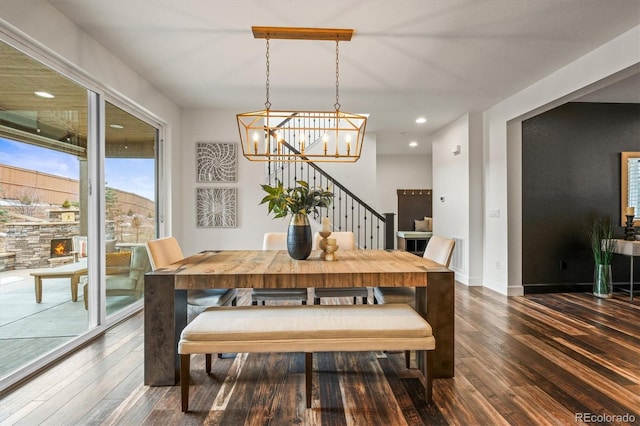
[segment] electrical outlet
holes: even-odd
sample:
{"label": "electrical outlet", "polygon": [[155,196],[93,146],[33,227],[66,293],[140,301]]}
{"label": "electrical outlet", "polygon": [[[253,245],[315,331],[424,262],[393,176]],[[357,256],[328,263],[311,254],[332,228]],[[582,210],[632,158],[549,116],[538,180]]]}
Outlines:
{"label": "electrical outlet", "polygon": [[498,260],[496,263],[496,270],[500,270],[500,263]]}
{"label": "electrical outlet", "polygon": [[495,218],[499,218],[500,216],[500,209],[491,209],[489,213],[489,217]]}

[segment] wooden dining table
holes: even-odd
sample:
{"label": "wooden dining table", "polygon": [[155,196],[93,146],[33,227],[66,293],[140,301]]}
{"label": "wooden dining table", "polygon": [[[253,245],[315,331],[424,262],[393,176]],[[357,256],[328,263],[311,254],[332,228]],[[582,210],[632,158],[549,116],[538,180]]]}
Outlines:
{"label": "wooden dining table", "polygon": [[[314,251],[307,260],[293,260],[286,251],[225,250],[221,251],[205,251],[188,257],[164,268],[145,274],[144,303],[144,384],[152,386],[176,385],[179,380],[179,368],[177,346],[181,331],[187,324],[187,290],[218,288],[286,288],[393,287],[397,286],[416,287],[416,310],[431,324],[436,342],[434,357],[434,377],[454,377],[454,273],[444,266],[401,250],[355,250],[338,252],[338,261],[322,261]],[[425,365],[418,365],[424,372]]]}

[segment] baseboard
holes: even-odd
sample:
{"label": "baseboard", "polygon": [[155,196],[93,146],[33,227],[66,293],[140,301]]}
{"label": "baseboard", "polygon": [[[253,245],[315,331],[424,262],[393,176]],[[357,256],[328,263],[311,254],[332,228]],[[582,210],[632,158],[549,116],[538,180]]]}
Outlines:
{"label": "baseboard", "polygon": [[[593,284],[591,283],[548,283],[544,284],[524,284],[523,286],[525,295],[532,294],[555,293],[570,293],[591,292]],[[614,291],[620,291],[623,289],[629,290],[629,283],[614,283]]]}

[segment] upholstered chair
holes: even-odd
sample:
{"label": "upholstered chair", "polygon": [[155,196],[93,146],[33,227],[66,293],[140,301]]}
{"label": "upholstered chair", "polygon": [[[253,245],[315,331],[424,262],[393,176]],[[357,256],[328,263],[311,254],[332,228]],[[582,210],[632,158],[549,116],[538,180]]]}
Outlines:
{"label": "upholstered chair", "polygon": [[[200,290],[191,290],[187,291],[187,304],[196,310],[201,311],[207,308],[232,305],[235,306],[237,301],[237,289],[202,289]],[[184,256],[178,241],[175,237],[166,237],[158,239],[147,241],[146,246],[153,270],[165,267],[184,258]],[[207,366],[210,368],[210,358],[209,355],[206,359]],[[218,354],[218,358],[222,358],[222,354]]]}
{"label": "upholstered chair", "polygon": [[[373,291],[374,295],[374,304],[395,303],[402,303],[410,305],[415,309],[415,289],[410,287],[375,287]],[[438,236],[432,236],[427,244],[423,257],[445,266],[449,268],[455,242],[454,240]],[[405,359],[406,367],[410,368],[410,351],[405,351]]]}
{"label": "upholstered chair", "polygon": [[[268,301],[277,301],[288,300],[299,301],[305,306],[307,302],[307,288],[262,289],[262,287],[258,289],[252,289],[252,304],[257,305],[261,302],[263,306]],[[287,250],[287,233],[264,233],[262,250]]]}
{"label": "upholstered chair", "polygon": [[[353,303],[356,304],[358,296],[362,298],[362,304],[368,304],[368,287],[346,287],[344,288],[314,288],[314,304],[320,304],[322,298],[326,298],[331,297],[335,298],[348,297],[353,297]],[[356,250],[355,236],[353,232],[332,232],[329,238],[335,238],[339,248],[336,254],[339,260],[341,251],[352,250]],[[321,238],[317,231],[314,235],[314,245],[318,250]]]}
{"label": "upholstered chair", "polygon": [[[144,275],[151,270],[149,258],[145,246],[133,246],[131,252],[111,253],[106,253],[106,296],[133,296],[139,299],[143,297],[144,285]],[[86,276],[82,278],[84,301],[85,310],[88,309],[88,280]]]}
{"label": "upholstered chair", "polygon": [[[429,239],[423,257],[443,265],[448,268],[450,264],[454,246],[454,240],[438,236],[434,236]],[[374,290],[374,303],[403,303],[408,304],[415,308],[415,289],[408,287],[376,287]]]}
{"label": "upholstered chair", "polygon": [[[146,249],[149,255],[152,269],[155,270],[169,265],[184,258],[180,245],[175,237],[166,237],[154,240],[151,240],[146,243]],[[187,293],[187,303],[193,307],[207,307],[235,305],[237,297],[237,289],[203,289],[201,290],[189,290]]]}

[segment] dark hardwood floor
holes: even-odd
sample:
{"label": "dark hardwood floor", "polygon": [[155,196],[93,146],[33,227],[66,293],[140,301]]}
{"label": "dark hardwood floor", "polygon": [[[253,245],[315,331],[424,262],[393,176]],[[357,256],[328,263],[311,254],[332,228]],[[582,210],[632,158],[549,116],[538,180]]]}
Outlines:
{"label": "dark hardwood floor", "polygon": [[[211,376],[204,374],[204,357],[194,357],[192,364],[191,413],[181,414],[179,387],[144,387],[143,382],[143,318],[142,313],[113,328],[105,335],[0,400],[0,424],[86,425],[91,424],[128,425],[151,424],[186,425],[215,424],[226,425],[401,425],[444,424],[467,425],[548,425],[594,423],[603,424],[640,424],[640,302],[629,303],[627,294],[619,293],[611,300],[599,300],[588,294],[547,294],[507,298],[489,290],[456,285],[456,369],[454,378],[434,380],[434,405],[423,403],[422,377],[417,369],[405,370],[403,353],[318,353],[315,358],[312,409],[305,409],[304,390],[304,354],[240,354],[215,360]],[[248,304],[248,296],[244,295],[240,303]]]}

